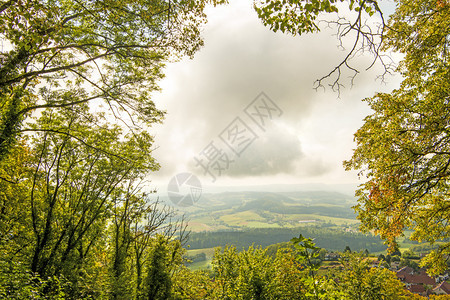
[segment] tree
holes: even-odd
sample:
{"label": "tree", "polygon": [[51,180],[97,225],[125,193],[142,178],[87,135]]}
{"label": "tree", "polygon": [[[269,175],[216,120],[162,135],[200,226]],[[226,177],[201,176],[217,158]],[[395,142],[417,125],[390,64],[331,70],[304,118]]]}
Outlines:
{"label": "tree", "polygon": [[[183,215],[181,220],[174,221],[176,213],[173,208],[163,205],[157,200],[151,203],[146,199],[145,204],[140,207],[136,211],[132,212],[133,215],[137,213],[140,217],[134,217],[130,230],[132,234],[131,240],[133,246],[132,254],[135,258],[131,261],[134,267],[135,279],[134,284],[137,297],[142,295],[140,291],[143,290],[142,284],[145,278],[144,273],[145,267],[149,253],[154,245],[155,237],[160,238],[164,237],[167,240],[173,240],[173,245],[178,246],[173,248],[173,255],[178,258],[171,263],[177,265],[181,265],[181,260],[177,257],[183,253],[178,247],[184,245],[190,233],[186,231],[187,225]],[[173,265],[170,268],[174,269]],[[172,272],[172,278],[174,272]]]}
{"label": "tree", "polygon": [[384,268],[370,268],[368,259],[359,254],[347,252],[343,254],[340,262],[343,266],[343,270],[334,274],[335,278],[338,283],[336,287],[342,294],[342,299],[350,299],[354,300],[363,299],[411,299],[412,294],[405,289],[403,283],[398,280],[396,274]]}
{"label": "tree", "polygon": [[187,267],[183,266],[176,270],[176,272],[173,277],[172,281],[175,299],[218,299],[214,298],[217,292],[217,284],[212,280],[210,271],[199,270],[191,271]]}
{"label": "tree", "polygon": [[[112,221],[109,227],[110,235],[110,254],[111,258],[110,267],[110,278],[112,289],[112,298],[117,299],[133,298],[138,299],[145,298],[145,290],[152,281],[145,273],[148,268],[160,268],[154,265],[148,266],[148,261],[160,260],[172,256],[171,260],[166,259],[164,266],[169,270],[168,274],[171,283],[173,270],[181,264],[180,256],[182,243],[186,238],[186,224],[183,218],[176,220],[176,213],[173,208],[161,204],[159,200],[151,201],[146,194],[140,192],[141,186],[131,185],[125,190],[118,190],[112,198]],[[147,286],[143,286],[146,279]]]}
{"label": "tree", "polygon": [[368,250],[366,248],[363,252],[363,255],[366,257],[368,257],[370,254]]}
{"label": "tree", "polygon": [[[389,243],[394,250],[396,246],[396,239],[407,229],[413,229],[411,240],[433,242],[448,239],[450,230],[448,226],[449,216],[448,193],[450,150],[448,129],[449,125],[450,76],[449,53],[449,30],[450,4],[446,1],[400,1],[396,10],[389,22],[389,29],[385,35],[386,47],[404,54],[399,70],[404,78],[400,87],[389,94],[381,93],[366,100],[375,113],[367,117],[364,124],[355,135],[357,147],[351,160],[345,162],[346,169],[357,169],[368,178],[358,191],[359,204],[356,208],[365,230],[373,230]],[[437,273],[446,268],[445,260],[450,252],[450,244],[447,242],[428,255],[423,263],[431,267],[430,272]]]}
{"label": "tree", "polygon": [[[364,124],[355,135],[357,146],[351,159],[344,163],[346,169],[360,170],[367,178],[358,191],[359,204],[356,208],[364,230],[377,233],[390,244],[392,251],[396,246],[396,239],[407,229],[415,230],[411,240],[433,242],[449,239],[449,225],[448,182],[450,177],[449,121],[450,77],[449,54],[449,37],[450,3],[446,0],[399,0],[395,11],[386,22],[377,1],[346,1],[354,13],[348,18],[331,18],[331,14],[336,14],[340,7],[337,0],[324,0],[308,2],[289,0],[285,1],[259,1],[255,3],[255,8],[263,23],[273,29],[296,35],[319,30],[319,15],[327,13],[329,18],[322,23],[336,26],[338,38],[354,33],[354,43],[344,60],[329,73],[315,82],[320,86],[325,78],[333,77],[331,87],[339,92],[341,72],[345,67],[354,73],[352,79],[359,71],[349,62],[359,51],[369,50],[375,61],[381,62],[386,73],[394,71],[383,53],[394,51],[401,53],[403,58],[396,69],[404,78],[399,88],[389,93],[378,93],[373,97],[365,99],[374,112],[366,118]],[[446,243],[437,250],[432,252],[423,262],[431,267],[430,272],[439,272],[446,268],[445,261],[450,253],[450,244]],[[370,20],[376,15],[380,25],[372,27]]]}
{"label": "tree", "polygon": [[148,259],[148,272],[144,288],[144,295],[143,299],[159,300],[172,299],[174,294],[172,281],[172,276],[175,272],[175,268],[179,267],[182,261],[183,248],[182,250],[180,240],[170,241],[164,236],[158,235],[154,240],[154,244],[150,252]]}
{"label": "tree", "polygon": [[68,272],[67,276],[80,266],[105,229],[106,221],[111,215],[112,211],[111,205],[112,199],[119,191],[128,187],[147,173],[160,167],[151,157],[152,138],[143,132],[139,135],[123,134],[121,129],[117,126],[98,125],[102,120],[89,114],[87,104],[69,110],[65,109],[59,113],[55,110],[45,111],[34,126],[40,130],[31,138],[35,155],[31,163],[32,170],[29,195],[31,226],[34,237],[33,248],[31,252],[31,271],[45,276]]}
{"label": "tree", "polygon": [[168,261],[169,257],[168,254],[167,241],[161,238],[156,240],[156,244],[152,251],[150,255],[148,273],[147,280],[145,288],[146,292],[145,298],[154,300],[158,300],[169,299],[172,293],[172,285],[170,277],[170,271],[168,268]]}
{"label": "tree", "polygon": [[[142,189],[148,173],[160,167],[151,156],[152,138],[144,132],[131,134],[119,126],[109,125],[97,115],[90,114],[88,105],[84,104],[62,109],[45,110],[32,126],[37,129],[27,140],[16,143],[1,162],[2,175],[0,198],[0,284],[6,288],[0,290],[2,297],[20,298],[33,292],[46,298],[61,292],[71,298],[90,298],[138,299],[144,289],[144,282],[148,283],[148,261],[153,254],[168,251],[165,255],[169,258],[165,263],[171,281],[172,271],[181,264],[181,244],[186,238],[186,227],[183,219],[177,222],[174,210],[163,205],[158,201],[152,201]],[[157,236],[169,240],[166,246],[155,242]]]}
{"label": "tree", "polygon": [[[91,114],[86,103],[69,108],[43,111],[40,117],[31,126],[36,129],[26,142],[17,143],[1,162],[3,168],[0,219],[1,232],[0,241],[1,261],[12,266],[19,266],[22,272],[31,274],[36,281],[46,283],[48,278],[63,279],[70,282],[69,296],[81,299],[86,296],[99,297],[106,289],[107,283],[104,265],[108,262],[99,259],[106,250],[105,246],[108,240],[107,229],[112,217],[118,218],[120,214],[113,206],[121,196],[130,200],[135,216],[127,215],[127,224],[141,222],[139,210],[133,208],[143,201],[136,193],[145,175],[160,167],[151,156],[152,138],[144,132],[131,134],[117,126],[110,126],[98,116]],[[2,274],[14,275],[5,267],[0,270]]]}
{"label": "tree", "polygon": [[27,164],[31,157],[30,148],[23,142],[15,145],[11,150],[7,158],[0,162],[0,243],[0,260],[4,260],[5,263],[13,261],[14,256],[19,255],[29,242],[31,235],[30,229],[24,221],[29,218],[27,207],[29,207],[29,202],[27,198],[28,186],[28,182],[24,180],[29,170]]}
{"label": "tree", "polygon": [[410,258],[403,258],[403,256],[400,260],[399,268],[400,267],[402,267],[407,266],[412,268],[416,270],[418,270],[419,266],[417,262],[414,261],[409,259]]}
{"label": "tree", "polygon": [[319,256],[320,260],[323,260],[321,261],[325,260],[325,257],[328,252],[325,248],[323,248],[319,250]]}
{"label": "tree", "polygon": [[[296,252],[292,247],[279,248],[274,257],[267,255],[267,251],[260,248],[250,247],[240,252],[237,252],[235,247],[227,247],[223,249],[217,248],[212,261],[214,280],[215,286],[210,298],[217,299],[315,299],[313,285],[317,286],[324,282],[317,277],[315,279],[321,283],[315,282],[310,275],[311,270],[316,271],[315,269],[305,268],[306,264],[312,263],[313,256],[317,253],[311,254],[311,248],[303,248],[308,252],[307,257],[303,257],[304,254],[299,247]],[[294,240],[296,246],[302,247],[304,240]],[[312,246],[308,243],[307,247]]]}
{"label": "tree", "polygon": [[216,4],[224,2],[220,0],[157,1],[139,0],[65,1],[11,0],[0,2],[0,37],[7,46],[2,47],[0,54],[0,158],[1,160],[23,130],[23,122],[31,113],[44,108],[63,108],[82,103],[94,103],[98,107],[101,101],[108,107],[110,115],[116,117],[135,129],[138,121],[150,124],[161,119],[162,113],[156,109],[149,94],[157,89],[157,80],[163,76],[161,69],[167,61],[183,55],[192,56],[202,45],[199,28],[205,21],[204,7],[208,3]]}

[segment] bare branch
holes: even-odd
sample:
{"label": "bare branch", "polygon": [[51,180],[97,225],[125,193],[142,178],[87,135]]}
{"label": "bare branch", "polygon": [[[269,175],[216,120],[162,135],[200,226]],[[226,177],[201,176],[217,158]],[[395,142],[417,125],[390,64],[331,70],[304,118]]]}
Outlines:
{"label": "bare branch", "polygon": [[[314,87],[316,90],[320,88],[325,89],[324,84],[326,80],[331,79],[332,81],[329,85],[333,91],[338,93],[340,97],[341,88],[344,86],[341,82],[344,68],[352,72],[349,77],[351,86],[354,86],[354,80],[360,72],[357,67],[352,64],[352,59],[367,52],[371,54],[373,58],[368,67],[365,68],[366,71],[372,68],[378,61],[383,68],[383,73],[377,77],[384,83],[385,76],[394,72],[394,65],[392,60],[389,56],[381,54],[381,48],[383,44],[385,31],[387,27],[383,14],[376,1],[370,0],[362,1],[361,8],[353,21],[341,17],[333,21],[329,21],[321,20],[330,28],[336,28],[336,36],[339,42],[339,48],[345,50],[343,39],[351,33],[355,33],[355,36],[350,49],[340,63],[334,67],[331,71],[314,82]],[[366,4],[371,5],[377,15],[381,20],[380,24],[376,25],[375,29],[373,25],[369,25],[364,17],[363,9]]]}

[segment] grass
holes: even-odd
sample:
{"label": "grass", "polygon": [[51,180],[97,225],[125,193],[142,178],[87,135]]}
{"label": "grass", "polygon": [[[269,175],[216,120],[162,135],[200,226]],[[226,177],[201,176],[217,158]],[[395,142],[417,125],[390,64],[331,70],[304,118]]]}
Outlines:
{"label": "grass", "polygon": [[207,258],[212,258],[214,254],[215,248],[213,247],[214,248],[209,248],[197,249],[187,250],[187,254],[191,256],[202,253],[205,253]]}
{"label": "grass", "polygon": [[332,224],[340,226],[345,225],[354,225],[359,223],[359,221],[355,219],[353,219],[334,217],[324,216],[312,214],[291,214],[284,217],[287,220],[292,221],[296,221],[313,220],[332,223]]}
{"label": "grass", "polygon": [[[245,211],[241,212],[220,215],[217,219],[210,216],[202,215],[192,218],[189,222],[189,228],[192,232],[213,231],[228,229],[232,227],[263,228],[279,228],[283,227],[287,228],[291,227],[319,225],[322,223],[329,223],[338,227],[347,226],[353,226],[359,223],[359,221],[355,219],[342,218],[336,217],[324,216],[312,214],[285,214],[287,215],[265,212],[259,213],[252,211]],[[315,220],[315,222],[302,223],[298,221],[306,221],[308,220]]]}
{"label": "grass", "polygon": [[191,271],[200,270],[204,270],[212,268],[211,264],[211,260],[207,260],[199,262],[198,262],[188,265],[188,267]]}
{"label": "grass", "polygon": [[206,248],[202,249],[199,249],[187,250],[187,254],[190,256],[193,256],[197,254],[204,253],[206,254],[206,260],[204,261],[196,262],[188,265],[188,268],[193,271],[196,270],[203,270],[211,268],[211,262],[214,255],[215,249],[216,248]]}
{"label": "grass", "polygon": [[247,222],[247,227],[256,228],[280,228],[284,226],[281,226],[277,223],[257,222],[259,221],[249,221],[251,222]]}
{"label": "grass", "polygon": [[258,214],[252,211],[244,211],[242,212],[226,215],[221,216],[220,219],[230,226],[248,226],[248,222],[253,221],[265,221],[267,220]]}
{"label": "grass", "polygon": [[203,223],[196,221],[189,221],[188,224],[188,230],[189,230],[193,232],[214,231],[226,229],[228,229],[228,227],[224,225],[215,225]]}

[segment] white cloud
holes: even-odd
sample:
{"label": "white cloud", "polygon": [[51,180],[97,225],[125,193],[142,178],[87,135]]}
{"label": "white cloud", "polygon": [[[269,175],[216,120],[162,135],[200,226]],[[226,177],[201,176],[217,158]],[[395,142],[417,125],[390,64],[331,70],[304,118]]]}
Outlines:
{"label": "white cloud", "polygon": [[189,171],[202,175],[204,170],[195,166],[193,159],[235,118],[242,115],[245,107],[263,90],[283,111],[283,115],[274,122],[274,126],[270,131],[257,133],[259,137],[219,179],[216,184],[226,184],[227,180],[244,184],[261,177],[260,183],[304,182],[325,182],[330,183],[353,182],[357,179],[354,174],[345,173],[342,167],[342,160],[349,158],[353,147],[352,135],[362,123],[362,119],[369,111],[361,99],[371,95],[377,90],[386,89],[375,82],[375,78],[380,70],[374,70],[361,74],[353,89],[344,89],[340,101],[333,92],[314,91],[313,84],[315,79],[329,72],[340,60],[345,53],[336,48],[337,43],[329,31],[314,35],[295,37],[273,33],[263,26],[251,8],[251,3],[234,0],[227,6],[212,9],[209,14],[209,22],[204,31],[205,46],[193,60],[185,60],[169,65],[162,85],[162,93],[155,96],[157,106],[168,111],[164,125],[155,127],[157,149],[154,154],[163,168],[152,176],[152,180],[163,183],[178,172]]}

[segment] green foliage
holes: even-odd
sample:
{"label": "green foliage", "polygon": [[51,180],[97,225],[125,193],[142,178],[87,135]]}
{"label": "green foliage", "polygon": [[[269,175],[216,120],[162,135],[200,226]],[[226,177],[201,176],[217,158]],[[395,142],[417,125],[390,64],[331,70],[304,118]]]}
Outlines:
{"label": "green foliage", "polygon": [[316,20],[318,15],[323,12],[328,13],[337,12],[338,10],[336,4],[337,0],[327,0],[301,1],[297,0],[281,1],[273,1],[264,0],[260,1],[255,1],[254,6],[255,10],[265,26],[267,26],[275,32],[279,30],[284,33],[289,33],[293,35],[299,35],[305,33],[318,31],[319,29]]}
{"label": "green foliage", "polygon": [[[312,33],[320,30],[318,17],[322,14],[338,13],[338,2],[344,2],[344,0],[314,0],[310,1],[290,0],[285,1],[275,0],[254,0],[254,8],[264,25],[268,27],[275,32],[280,31],[284,33],[288,33],[294,35],[300,35],[306,33]],[[376,1],[357,1],[352,0],[346,1],[350,10],[358,13],[365,12],[371,17],[378,8]]]}
{"label": "green foliage", "polygon": [[[21,297],[30,293],[55,297],[63,292],[64,298],[81,299],[102,299],[109,295],[117,299],[135,298],[148,275],[145,263],[150,252],[156,245],[152,242],[156,232],[169,219],[173,217],[173,211],[166,209],[157,202],[149,204],[147,195],[141,191],[141,183],[146,174],[160,167],[151,156],[152,138],[145,132],[131,134],[118,126],[108,125],[101,115],[91,114],[86,103],[72,107],[43,111],[32,127],[37,128],[28,137],[28,145],[23,141],[13,146],[1,163],[1,171],[0,250],[3,264],[0,269],[0,275],[5,288],[4,294]],[[165,232],[170,238],[178,227],[174,224],[165,224]],[[167,263],[169,268],[181,264],[178,253]],[[171,242],[169,249],[174,253],[180,252],[180,247]]]}
{"label": "green foliage", "polygon": [[144,290],[144,299],[161,300],[170,299],[172,292],[172,284],[170,275],[171,257],[168,245],[168,241],[162,237],[158,237],[155,241],[155,244],[149,255],[148,264],[148,275],[146,280]]}
{"label": "green foliage", "polygon": [[391,300],[400,299],[410,299],[411,294],[404,289],[403,283],[398,280],[395,273],[383,268],[370,268],[368,259],[361,255],[347,252],[341,258],[341,262],[343,266],[343,270],[334,274],[329,275],[334,277],[338,283],[335,288],[340,292],[342,299],[362,300],[369,299],[387,299]]}
{"label": "green foliage", "polygon": [[326,299],[327,295],[326,290],[327,281],[322,278],[318,278],[317,272],[319,269],[321,262],[319,258],[319,252],[320,248],[316,246],[311,238],[305,238],[300,233],[299,238],[295,237],[290,240],[293,244],[296,251],[296,260],[301,266],[307,270],[309,276],[306,278],[305,282],[307,293],[305,294],[306,298],[321,299]]}
{"label": "green foliage", "polygon": [[24,265],[13,261],[6,261],[2,258],[0,261],[0,297],[3,299],[15,299],[19,300],[32,299],[50,299],[61,300],[66,299],[67,294],[63,291],[68,287],[67,281],[62,277],[57,277],[55,276],[46,278],[45,280],[36,275],[31,274]]}
{"label": "green foliage", "polygon": [[[450,79],[448,31],[450,16],[450,6],[447,1],[399,1],[396,11],[390,18],[389,29],[385,35],[385,49],[392,49],[405,55],[397,70],[405,77],[400,87],[388,94],[380,93],[366,100],[374,112],[366,118],[364,125],[354,134],[358,145],[351,160],[345,163],[347,169],[362,169],[368,180],[358,190],[359,204],[356,208],[365,230],[374,230],[394,248],[398,237],[407,229],[414,230],[411,240],[433,242],[449,239],[448,217],[449,141],[448,142]],[[446,266],[442,261],[450,253],[447,242],[431,254],[422,262],[431,267],[428,271],[438,273],[444,270]]]}
{"label": "green foliage", "polygon": [[206,20],[204,9],[206,4],[218,4],[226,2],[221,0],[153,1],[144,0],[60,1],[15,0],[2,2],[0,13],[0,34],[10,46],[1,49],[0,57],[0,160],[11,147],[23,127],[23,121],[33,112],[43,108],[62,108],[82,103],[103,102],[108,108],[102,110],[134,127],[138,121],[148,125],[161,120],[163,113],[156,108],[150,97],[150,93],[158,89],[157,82],[163,76],[162,69],[166,62],[185,55],[191,57],[203,44],[200,34],[200,27]]}
{"label": "green foliage", "polygon": [[300,266],[296,261],[295,255],[291,249],[283,249],[278,251],[276,257],[272,258],[266,254],[266,250],[259,248],[250,247],[246,250],[239,252],[233,247],[227,247],[222,250],[218,248],[212,262],[213,267],[214,281],[217,285],[213,299],[304,299],[305,290],[303,288],[304,272],[300,271]]}
{"label": "green foliage", "polygon": [[[348,252],[342,255],[341,268],[335,268],[324,276],[319,274],[319,261],[320,251],[311,238],[306,238],[301,235],[291,240],[291,247],[279,249],[275,256],[268,256],[265,249],[251,247],[238,253],[235,247],[227,247],[223,249],[217,249],[213,261],[213,283],[206,284],[207,288],[204,289],[202,295],[209,299],[352,299],[390,299],[411,299],[412,295],[405,289],[394,273],[382,268],[369,268],[369,260],[360,254]],[[203,274],[204,281],[207,275]]]}

